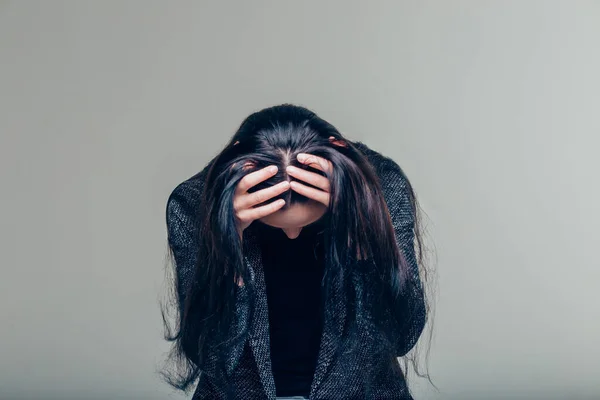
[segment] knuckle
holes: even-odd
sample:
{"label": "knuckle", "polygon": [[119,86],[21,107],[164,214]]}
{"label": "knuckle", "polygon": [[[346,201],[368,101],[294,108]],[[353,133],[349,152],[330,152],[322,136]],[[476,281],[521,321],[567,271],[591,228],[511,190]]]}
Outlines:
{"label": "knuckle", "polygon": [[242,213],[238,213],[237,216],[238,220],[242,223],[246,223],[249,222],[247,217],[246,214]]}
{"label": "knuckle", "polygon": [[245,176],[244,178],[241,179],[236,186],[236,189],[240,192],[245,192],[247,189],[247,183],[248,181]]}
{"label": "knuckle", "polygon": [[266,200],[266,196],[263,193],[257,192],[253,194],[253,202],[257,204],[260,203],[261,203]]}

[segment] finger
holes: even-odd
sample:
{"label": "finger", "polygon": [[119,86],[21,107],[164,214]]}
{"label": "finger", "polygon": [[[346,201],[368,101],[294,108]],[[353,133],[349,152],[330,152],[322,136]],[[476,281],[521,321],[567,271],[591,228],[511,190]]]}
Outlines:
{"label": "finger", "polygon": [[330,196],[327,192],[301,184],[302,183],[293,180],[290,184],[291,189],[298,193],[316,201],[325,205],[329,207]]}
{"label": "finger", "polygon": [[[254,162],[250,161],[246,161],[243,166],[242,168],[243,170],[247,170],[255,166]],[[235,165],[236,167],[237,162],[235,162],[231,164],[230,169],[234,169]]]}
{"label": "finger", "polygon": [[336,140],[334,136],[330,136],[329,139],[331,143],[339,147],[347,147],[347,144],[342,140]]}
{"label": "finger", "polygon": [[267,201],[272,198],[286,191],[290,188],[289,181],[282,181],[282,182],[267,188],[262,189],[252,193],[247,193],[236,197],[234,201],[234,209],[241,210],[249,208],[255,205],[260,204]]}
{"label": "finger", "polygon": [[304,153],[299,153],[297,156],[298,161],[304,164],[325,172],[330,172],[333,170],[333,166],[331,162],[325,158],[310,154]]}
{"label": "finger", "polygon": [[239,181],[236,189],[238,193],[247,193],[248,189],[269,178],[275,175],[278,169],[276,165],[272,165],[261,169],[247,174]]}
{"label": "finger", "polygon": [[292,166],[287,166],[286,170],[288,174],[296,178],[319,188],[327,192],[331,191],[330,190],[330,183],[328,178],[317,173]]}
{"label": "finger", "polygon": [[285,204],[285,200],[279,199],[259,207],[254,208],[250,208],[243,210],[238,213],[238,218],[249,221],[253,221],[261,218],[271,214],[275,212],[281,208]]}
{"label": "finger", "polygon": [[240,287],[242,287],[244,284],[243,279],[242,277],[238,277],[236,280],[237,285]]}

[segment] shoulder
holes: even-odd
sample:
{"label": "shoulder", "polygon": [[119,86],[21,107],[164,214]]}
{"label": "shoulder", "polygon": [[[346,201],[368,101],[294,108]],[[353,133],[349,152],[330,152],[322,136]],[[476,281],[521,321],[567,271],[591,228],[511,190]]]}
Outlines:
{"label": "shoulder", "polygon": [[204,188],[204,182],[210,166],[209,162],[202,170],[191,177],[183,181],[176,185],[169,195],[166,204],[166,222],[170,232],[183,225],[190,226],[195,220],[201,205]]}
{"label": "shoulder", "polygon": [[379,178],[382,186],[384,190],[394,190],[409,189],[409,182],[403,170],[395,160],[388,156],[374,149],[359,141],[353,143],[367,158],[370,162]]}
{"label": "shoulder", "polygon": [[175,187],[170,194],[167,201],[166,208],[167,224],[173,223],[176,219],[180,219],[187,214],[190,214],[200,197],[201,192],[200,185],[196,182],[189,180],[182,182]]}

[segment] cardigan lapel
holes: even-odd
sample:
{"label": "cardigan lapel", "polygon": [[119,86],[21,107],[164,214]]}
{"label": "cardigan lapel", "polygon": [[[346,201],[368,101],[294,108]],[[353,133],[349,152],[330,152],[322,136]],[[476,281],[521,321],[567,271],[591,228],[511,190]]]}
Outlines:
{"label": "cardigan lapel", "polygon": [[323,329],[317,363],[315,372],[311,386],[309,398],[313,398],[319,386],[323,381],[328,370],[335,355],[336,347],[335,349],[337,339],[342,337],[346,316],[346,308],[344,307],[343,294],[337,285],[333,289],[333,295],[329,297],[324,305],[325,309],[332,311],[332,318],[324,318]]}
{"label": "cardigan lapel", "polygon": [[270,353],[270,341],[268,307],[266,292],[266,287],[262,262],[261,250],[258,242],[257,233],[251,224],[244,232],[244,237],[243,241],[246,264],[249,267],[255,290],[255,301],[253,314],[250,331],[250,343],[262,384],[268,399],[272,400],[276,398],[275,384],[272,369]]}

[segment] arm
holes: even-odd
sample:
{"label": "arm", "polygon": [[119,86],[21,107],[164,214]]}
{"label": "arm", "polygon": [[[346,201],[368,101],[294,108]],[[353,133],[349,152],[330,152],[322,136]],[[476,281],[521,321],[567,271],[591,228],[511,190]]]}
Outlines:
{"label": "arm", "polygon": [[398,164],[386,157],[380,169],[381,184],[389,211],[395,234],[396,242],[408,265],[407,284],[404,291],[396,298],[392,300],[391,311],[394,323],[393,334],[395,341],[396,355],[399,357],[403,356],[413,348],[422,333],[427,319],[424,293],[415,252],[415,226],[416,220],[410,196],[411,190],[407,179]]}
{"label": "arm", "polygon": [[180,316],[183,310],[186,294],[193,279],[196,265],[198,248],[199,222],[199,212],[201,205],[201,198],[204,187],[204,182],[208,169],[207,165],[202,171],[193,177],[179,184],[171,193],[167,201],[166,210],[166,221],[168,245],[175,264],[175,280]]}

